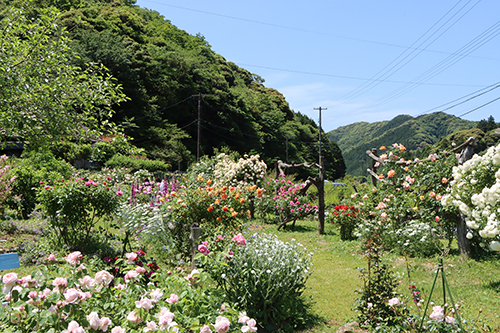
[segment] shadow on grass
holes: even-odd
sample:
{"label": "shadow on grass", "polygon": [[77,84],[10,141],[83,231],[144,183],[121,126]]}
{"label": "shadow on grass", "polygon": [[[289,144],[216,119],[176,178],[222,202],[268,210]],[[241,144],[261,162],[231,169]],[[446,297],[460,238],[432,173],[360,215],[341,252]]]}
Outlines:
{"label": "shadow on grass", "polygon": [[485,287],[494,291],[498,293],[500,293],[500,281],[496,281],[494,282],[490,282],[486,284],[485,283]]}

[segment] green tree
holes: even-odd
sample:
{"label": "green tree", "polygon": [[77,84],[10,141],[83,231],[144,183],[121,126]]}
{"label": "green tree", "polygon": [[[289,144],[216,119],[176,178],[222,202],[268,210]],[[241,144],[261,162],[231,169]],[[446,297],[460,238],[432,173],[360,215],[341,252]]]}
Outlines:
{"label": "green tree", "polygon": [[57,23],[60,15],[54,8],[24,9],[30,8],[31,2],[26,2],[24,8],[8,8],[3,12],[0,22],[0,120],[0,142],[9,139],[24,140],[32,146],[38,146],[65,138],[80,139],[96,138],[104,130],[111,130],[113,126],[109,120],[113,112],[110,106],[126,99],[120,88],[102,65],[90,64],[84,68],[72,64],[73,54],[69,46],[68,31]]}

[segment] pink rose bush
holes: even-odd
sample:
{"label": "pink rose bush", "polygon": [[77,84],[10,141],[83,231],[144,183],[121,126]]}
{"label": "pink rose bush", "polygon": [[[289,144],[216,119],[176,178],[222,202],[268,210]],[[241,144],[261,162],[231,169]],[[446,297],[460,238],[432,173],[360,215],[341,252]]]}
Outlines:
{"label": "pink rose bush", "polygon": [[[53,261],[60,263],[44,266],[40,271],[19,279],[17,273],[8,273],[2,276],[2,287],[5,295],[4,304],[1,310],[5,315],[0,315],[0,328],[7,330],[21,330],[43,332],[50,331],[68,333],[109,332],[114,333],[137,332],[181,332],[201,330],[203,332],[230,332],[231,323],[237,323],[238,316],[236,311],[225,305],[221,311],[221,299],[207,297],[214,294],[210,289],[212,284],[199,284],[210,276],[202,270],[196,269],[187,274],[180,269],[174,273],[157,270],[148,283],[143,274],[130,269],[124,260],[123,273],[119,270],[116,275],[103,270],[94,273],[86,268],[77,267],[85,258],[80,254],[74,252],[67,256],[65,261]],[[249,318],[241,322],[243,332],[256,332],[256,323]],[[206,321],[195,330],[191,326],[200,320]],[[165,292],[169,293],[169,297],[164,296]]]}

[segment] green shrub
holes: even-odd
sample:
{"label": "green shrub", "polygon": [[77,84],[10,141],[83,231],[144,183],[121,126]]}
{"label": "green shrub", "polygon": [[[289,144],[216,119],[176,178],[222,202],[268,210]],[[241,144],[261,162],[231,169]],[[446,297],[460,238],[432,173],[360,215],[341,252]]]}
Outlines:
{"label": "green shrub", "polygon": [[170,165],[162,161],[150,160],[117,154],[105,163],[105,165],[110,168],[128,168],[133,169],[130,171],[147,170],[153,172],[167,171],[170,167]]}
{"label": "green shrub", "polygon": [[[306,286],[306,282],[311,273],[311,254],[302,245],[294,241],[285,243],[277,239],[276,235],[257,234],[246,241],[241,233],[232,238],[232,250],[234,254],[231,259],[231,252],[224,256],[215,253],[199,256],[201,260],[209,265],[209,270],[213,277],[224,289],[228,301],[247,311],[248,315],[255,318],[260,325],[269,327],[276,325],[280,327],[287,326],[288,331],[306,322],[307,305],[302,296]],[[211,243],[205,243],[211,250]],[[214,258],[213,262],[207,259]]]}
{"label": "green shrub", "polygon": [[60,159],[56,159],[50,151],[46,150],[37,152],[29,152],[23,155],[23,158],[15,161],[12,171],[12,175],[17,177],[12,185],[12,195],[17,197],[21,200],[9,200],[9,206],[20,213],[23,218],[27,218],[30,213],[35,209],[36,201],[36,191],[45,185],[44,182],[70,178],[73,172],[72,166]]}
{"label": "green shrub", "polygon": [[78,178],[47,183],[40,191],[38,195],[44,214],[48,216],[49,220],[51,226],[58,235],[60,244],[65,244],[73,248],[80,248],[87,243],[90,238],[96,224],[101,219],[109,219],[116,210],[119,204],[122,192],[113,188],[111,177],[99,182]]}

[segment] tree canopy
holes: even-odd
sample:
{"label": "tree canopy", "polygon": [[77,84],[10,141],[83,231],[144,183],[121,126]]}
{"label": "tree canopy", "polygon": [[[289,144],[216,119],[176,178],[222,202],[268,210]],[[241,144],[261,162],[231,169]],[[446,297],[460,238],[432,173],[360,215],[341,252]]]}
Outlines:
{"label": "tree canopy", "polygon": [[103,129],[110,129],[110,119],[113,113],[110,106],[125,99],[125,95],[102,64],[83,64],[79,67],[73,63],[74,53],[70,47],[70,40],[66,28],[59,23],[60,15],[56,9],[40,8],[33,10],[10,7],[3,12],[0,24],[0,105],[0,142],[10,139],[23,140],[34,146],[64,138],[79,139],[89,139],[97,137]]}

